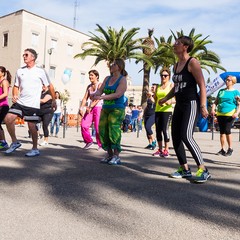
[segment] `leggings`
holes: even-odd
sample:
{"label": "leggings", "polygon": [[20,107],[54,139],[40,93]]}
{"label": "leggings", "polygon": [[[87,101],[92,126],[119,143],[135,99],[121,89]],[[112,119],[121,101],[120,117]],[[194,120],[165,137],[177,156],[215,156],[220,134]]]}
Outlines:
{"label": "leggings", "polygon": [[147,136],[148,137],[152,135],[153,134],[152,127],[155,122],[155,114],[148,116],[144,116],[144,124]]}
{"label": "leggings", "polygon": [[199,108],[196,100],[192,100],[192,101],[181,103],[177,103],[174,109],[173,117],[172,122],[172,136],[173,146],[177,156],[180,165],[183,165],[187,163],[186,155],[183,143],[184,143],[190,152],[195,161],[198,166],[204,163],[203,160],[200,148],[199,147],[193,138],[193,134],[195,125],[196,125]]}
{"label": "leggings", "polygon": [[[171,120],[172,116],[172,112],[155,112],[155,117],[156,133],[157,141],[159,142],[163,140],[163,138],[164,136],[164,142],[169,142],[170,140],[169,131],[169,127]],[[162,136],[163,133],[163,137]]]}
{"label": "leggings", "polygon": [[42,125],[44,136],[44,137],[48,137],[49,136],[49,132],[48,128],[49,124],[51,121],[53,114],[54,113],[46,113],[48,114],[43,114],[45,115],[41,116],[42,120]]}

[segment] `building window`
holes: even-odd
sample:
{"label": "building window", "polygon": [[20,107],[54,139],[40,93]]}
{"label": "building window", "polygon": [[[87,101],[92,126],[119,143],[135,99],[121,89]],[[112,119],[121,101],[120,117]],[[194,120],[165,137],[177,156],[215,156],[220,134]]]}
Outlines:
{"label": "building window", "polygon": [[39,34],[36,33],[32,33],[32,45],[33,47],[37,47],[39,42]]}
{"label": "building window", "polygon": [[130,97],[129,99],[129,103],[132,103],[133,105],[134,101],[134,97]]}
{"label": "building window", "polygon": [[8,33],[4,33],[3,36],[3,47],[7,47],[8,45]]}
{"label": "building window", "polygon": [[80,83],[83,84],[85,83],[85,78],[86,72],[81,71],[80,74]]}
{"label": "building window", "polygon": [[57,45],[57,40],[55,39],[51,39],[51,48],[56,49]]}
{"label": "building window", "polygon": [[73,54],[73,45],[72,44],[68,44],[67,47],[67,55],[72,56]]}
{"label": "building window", "polygon": [[50,78],[55,79],[56,67],[54,66],[50,66],[49,72],[49,76]]}

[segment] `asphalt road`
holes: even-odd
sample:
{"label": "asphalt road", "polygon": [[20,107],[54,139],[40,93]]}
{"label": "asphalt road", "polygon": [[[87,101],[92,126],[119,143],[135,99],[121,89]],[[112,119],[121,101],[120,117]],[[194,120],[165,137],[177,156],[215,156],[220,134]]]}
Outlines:
{"label": "asphalt road", "polygon": [[[240,239],[240,146],[238,129],[233,132],[234,151],[231,157],[218,156],[214,153],[220,150],[219,133],[215,133],[213,141],[211,132],[203,133],[196,132],[195,137],[201,148],[207,166],[212,176],[208,182],[203,184],[194,184],[187,180],[183,179],[178,180],[169,178],[169,174],[177,169],[178,163],[173,149],[169,158],[151,157],[152,150],[143,149],[147,144],[145,133],[141,132],[138,138],[136,133],[123,134],[122,141],[123,151],[121,155],[122,166],[110,166],[106,164],[100,164],[99,160],[104,156],[104,152],[97,151],[96,144],[92,149],[83,150],[84,143],[80,134],[75,128],[69,128],[66,132],[66,137],[50,138],[49,146],[39,147],[41,156],[32,158],[28,158],[23,155],[31,148],[30,139],[26,138],[27,134],[27,127],[16,127],[17,134],[22,143],[22,147],[8,157],[0,152],[0,240],[153,240],[170,239],[174,240],[203,239],[213,240]],[[192,171],[196,171],[196,164],[187,152],[190,166]]]}

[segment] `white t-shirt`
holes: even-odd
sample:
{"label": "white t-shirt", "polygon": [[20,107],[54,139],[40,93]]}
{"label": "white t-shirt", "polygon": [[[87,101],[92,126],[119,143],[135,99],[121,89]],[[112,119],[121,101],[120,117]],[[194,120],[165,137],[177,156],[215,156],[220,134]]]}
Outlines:
{"label": "white t-shirt", "polygon": [[56,101],[56,109],[54,113],[61,113],[62,111],[62,101],[63,100],[59,99],[54,100]]}
{"label": "white t-shirt", "polygon": [[40,107],[40,99],[41,98],[42,86],[44,85],[49,87],[50,81],[44,69],[37,66],[35,66],[31,68],[30,69],[25,66],[17,70],[14,86],[19,87],[19,90],[20,94],[17,103],[21,104],[21,105],[33,108],[35,108],[39,109]]}

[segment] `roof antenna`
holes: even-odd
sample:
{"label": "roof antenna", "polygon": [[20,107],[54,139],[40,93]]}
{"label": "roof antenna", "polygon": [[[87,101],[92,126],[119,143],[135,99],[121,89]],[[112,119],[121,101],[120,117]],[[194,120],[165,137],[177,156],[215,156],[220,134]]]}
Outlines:
{"label": "roof antenna", "polygon": [[74,13],[73,26],[74,30],[76,27],[76,23],[78,19],[77,18],[77,9],[79,5],[78,1],[76,0],[75,0],[74,7]]}

